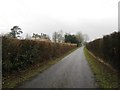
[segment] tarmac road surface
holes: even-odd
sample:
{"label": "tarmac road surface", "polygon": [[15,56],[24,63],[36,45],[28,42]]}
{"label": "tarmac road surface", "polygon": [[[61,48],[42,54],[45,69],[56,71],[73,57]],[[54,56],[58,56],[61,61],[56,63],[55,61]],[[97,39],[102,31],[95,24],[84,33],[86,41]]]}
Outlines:
{"label": "tarmac road surface", "polygon": [[64,58],[57,63],[41,73],[31,80],[25,82],[20,86],[17,88],[97,88],[98,86],[95,81],[93,73],[92,73],[90,68],[85,58],[83,50],[83,47],[81,47]]}

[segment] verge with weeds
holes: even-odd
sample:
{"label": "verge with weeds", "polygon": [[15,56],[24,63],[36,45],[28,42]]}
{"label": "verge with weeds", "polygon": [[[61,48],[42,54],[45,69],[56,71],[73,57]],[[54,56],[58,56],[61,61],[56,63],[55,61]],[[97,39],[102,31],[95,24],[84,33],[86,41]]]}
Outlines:
{"label": "verge with weeds", "polygon": [[103,63],[97,60],[97,58],[96,58],[91,54],[90,53],[85,47],[84,49],[84,53],[89,64],[95,76],[96,81],[98,84],[100,88],[119,88],[119,79],[118,74],[119,76],[118,72],[115,71],[110,68]]}

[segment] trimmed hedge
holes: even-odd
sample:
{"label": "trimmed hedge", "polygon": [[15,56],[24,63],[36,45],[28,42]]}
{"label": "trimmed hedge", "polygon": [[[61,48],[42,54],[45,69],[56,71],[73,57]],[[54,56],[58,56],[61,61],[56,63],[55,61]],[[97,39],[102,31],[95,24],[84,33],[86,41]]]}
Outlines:
{"label": "trimmed hedge", "polygon": [[2,63],[3,75],[9,72],[10,73],[14,71],[16,71],[23,70],[32,65],[34,65],[38,63],[41,63],[45,61],[54,59],[55,58],[59,57],[63,55],[67,52],[77,47],[77,45],[62,43],[55,43],[42,41],[28,40],[24,40],[12,39],[3,37],[2,40]]}
{"label": "trimmed hedge", "polygon": [[94,55],[102,59],[106,62],[110,64],[112,65],[110,66],[113,66],[116,70],[120,71],[120,32],[115,32],[109,35],[104,36],[103,38],[94,40],[95,41],[90,42],[87,44],[86,45],[87,49],[91,51]]}

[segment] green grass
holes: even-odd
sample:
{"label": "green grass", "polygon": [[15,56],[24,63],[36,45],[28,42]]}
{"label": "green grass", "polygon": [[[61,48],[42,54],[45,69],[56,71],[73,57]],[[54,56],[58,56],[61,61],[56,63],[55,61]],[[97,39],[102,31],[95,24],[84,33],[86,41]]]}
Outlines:
{"label": "green grass", "polygon": [[88,62],[90,66],[92,71],[93,71],[93,73],[95,76],[96,81],[98,84],[100,88],[119,88],[119,85],[118,80],[119,82],[118,73],[115,71],[114,71],[103,63],[98,61],[93,55],[92,57],[92,53],[91,55],[90,53],[85,47],[84,49],[84,53]]}
{"label": "green grass", "polygon": [[36,66],[30,67],[26,70],[22,71],[18,73],[18,72],[13,73],[15,74],[10,75],[9,74],[7,78],[2,78],[2,87],[5,88],[13,88],[17,87],[25,81],[29,80],[33,78],[38,75],[38,74],[43,72],[44,70],[48,69],[48,68],[56,63],[62,59],[66,56],[71,53],[77,49],[79,48],[76,48],[70,51],[64,55],[58,58],[52,59],[54,60],[49,60],[45,62],[37,64]]}

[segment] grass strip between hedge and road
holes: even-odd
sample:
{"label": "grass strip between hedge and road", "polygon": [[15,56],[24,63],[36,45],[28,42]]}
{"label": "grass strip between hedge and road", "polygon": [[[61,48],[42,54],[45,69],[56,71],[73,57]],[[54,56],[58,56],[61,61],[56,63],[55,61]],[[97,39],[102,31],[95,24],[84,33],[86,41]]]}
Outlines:
{"label": "grass strip between hedge and road", "polygon": [[95,58],[96,57],[92,55],[90,51],[88,51],[88,50],[85,46],[84,51],[84,53],[88,62],[95,77],[95,79],[98,84],[100,88],[119,88],[120,86],[118,74],[115,70],[112,69],[102,62],[101,62]]}
{"label": "grass strip between hedge and road", "polygon": [[76,48],[72,50],[71,50],[65,54],[60,57],[52,59],[53,60],[48,60],[45,62],[37,64],[36,66],[30,67],[26,70],[22,71],[19,73],[15,72],[14,74],[9,75],[7,79],[3,79],[3,83],[2,87],[5,88],[13,88],[17,87],[25,81],[29,80],[33,78],[38,75],[38,74],[43,72],[43,71],[47,69],[51,66],[55,64],[59,61],[63,59],[64,57],[68,55],[74,51],[80,47]]}

